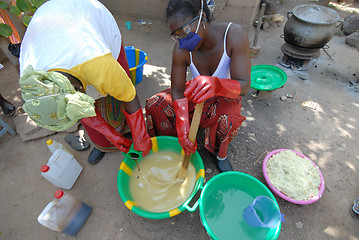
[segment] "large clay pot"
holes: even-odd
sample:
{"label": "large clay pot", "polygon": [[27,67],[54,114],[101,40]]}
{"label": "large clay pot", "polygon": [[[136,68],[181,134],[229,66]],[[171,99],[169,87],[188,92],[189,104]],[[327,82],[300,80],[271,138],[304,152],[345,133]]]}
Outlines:
{"label": "large clay pot", "polygon": [[325,46],[331,39],[334,35],[336,27],[336,24],[339,20],[339,15],[333,10],[329,8],[317,5],[306,4],[295,7],[292,12],[288,12],[288,20],[285,25],[284,30],[284,37],[285,41],[289,43],[300,47],[309,48],[320,48]]}

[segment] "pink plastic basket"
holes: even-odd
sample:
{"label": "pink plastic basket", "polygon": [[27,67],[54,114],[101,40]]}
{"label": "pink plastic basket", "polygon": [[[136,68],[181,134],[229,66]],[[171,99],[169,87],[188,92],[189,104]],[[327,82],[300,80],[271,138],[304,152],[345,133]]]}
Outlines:
{"label": "pink plastic basket", "polygon": [[302,200],[298,201],[291,198],[281,192],[272,185],[269,179],[267,172],[267,163],[270,158],[276,154],[282,151],[287,151],[287,150],[291,151],[295,153],[299,156],[303,158],[309,159],[313,164],[315,166],[317,166],[313,161],[304,155],[300,153],[293,150],[287,149],[278,149],[269,153],[264,159],[262,169],[263,167],[263,171],[264,177],[269,187],[275,194],[284,199],[290,202],[297,204],[305,205],[306,204],[310,204],[319,200],[319,199],[322,195],[324,193],[325,185],[324,179],[322,174],[319,168],[319,172],[321,181],[319,188],[319,193],[317,196],[313,196],[311,199],[307,200]]}

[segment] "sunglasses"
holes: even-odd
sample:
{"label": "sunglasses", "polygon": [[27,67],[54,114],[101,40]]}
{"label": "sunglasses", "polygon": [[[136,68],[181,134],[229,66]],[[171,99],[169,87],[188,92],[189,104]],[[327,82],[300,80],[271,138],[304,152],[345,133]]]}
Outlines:
{"label": "sunglasses", "polygon": [[185,24],[181,27],[174,31],[170,34],[171,38],[176,42],[180,41],[178,40],[184,38],[190,33],[192,29],[190,25],[192,23],[197,19],[200,17],[198,16],[197,16]]}

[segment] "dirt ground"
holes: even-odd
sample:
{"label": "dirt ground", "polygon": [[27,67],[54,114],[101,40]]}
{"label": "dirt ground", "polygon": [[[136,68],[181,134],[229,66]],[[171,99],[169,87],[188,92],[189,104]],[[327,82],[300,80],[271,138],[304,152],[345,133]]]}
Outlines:
{"label": "dirt ground", "polygon": [[[307,71],[298,71],[282,68],[277,61],[283,56],[280,47],[285,41],[279,36],[283,34],[283,25],[260,32],[259,38],[260,52],[258,57],[252,60],[252,65],[267,64],[280,67],[288,74],[288,79],[284,87],[273,92],[269,100],[257,101],[254,89],[243,100],[242,114],[247,117],[235,139],[230,144],[228,154],[235,170],[250,174],[266,184],[262,170],[262,163],[266,154],[275,149],[283,148],[296,150],[311,158],[320,168],[325,180],[325,192],[320,200],[310,205],[295,205],[276,196],[285,219],[278,239],[332,239],[359,240],[359,222],[351,217],[348,211],[359,194],[358,170],[359,166],[359,150],[358,145],[359,135],[359,90],[351,85],[349,81],[357,81],[359,76],[359,51],[345,44],[345,36],[335,36],[329,43],[328,53],[332,59],[323,51],[314,66]],[[22,142],[19,135],[13,136],[7,133],[0,139],[0,240],[21,239],[122,239],[130,240],[145,239],[209,239],[201,223],[198,210],[192,213],[186,211],[172,218],[160,220],[145,219],[129,211],[120,198],[117,189],[117,178],[118,168],[123,158],[121,152],[106,154],[101,162],[93,166],[86,163],[90,149],[80,153],[69,148],[84,168],[82,173],[72,189],[67,191],[93,207],[93,211],[77,235],[73,237],[47,229],[37,222],[37,217],[48,203],[53,199],[53,195],[57,188],[45,180],[40,173],[40,167],[47,162],[51,155],[45,143],[47,138],[26,142]],[[171,54],[173,43],[169,37],[166,25],[162,22],[153,22],[150,28],[135,24],[138,19],[124,19],[117,16],[124,40],[125,45],[138,47],[148,54],[149,60],[144,69],[144,80],[136,86],[143,107],[147,98],[170,85]],[[4,68],[0,70],[0,84],[1,94],[17,106],[21,106],[21,98],[16,69],[8,62],[2,62]],[[203,148],[203,132],[198,137],[200,153],[205,164],[207,181],[218,173],[212,158]],[[277,12],[284,15],[298,5],[312,1],[285,1]],[[58,133],[50,137],[66,145],[64,139],[66,133]],[[14,128],[13,117],[8,118],[1,114],[1,118]],[[123,24],[127,21],[132,21],[133,30],[127,30]],[[295,98],[283,100],[280,97],[291,93]],[[254,35],[254,29],[249,29],[249,38],[252,43]],[[343,19],[348,13],[338,11]]]}

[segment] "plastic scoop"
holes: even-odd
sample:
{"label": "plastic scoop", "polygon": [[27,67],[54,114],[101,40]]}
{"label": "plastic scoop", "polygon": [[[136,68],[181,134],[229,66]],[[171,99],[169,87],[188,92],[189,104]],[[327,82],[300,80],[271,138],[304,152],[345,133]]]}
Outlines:
{"label": "plastic scoop", "polygon": [[273,200],[266,196],[259,196],[254,199],[253,203],[248,206],[248,207],[244,209],[243,214],[243,218],[245,222],[249,225],[253,227],[274,228],[278,227],[279,223],[284,222],[284,215],[280,213],[279,207]]}
{"label": "plastic scoop", "polygon": [[128,157],[136,162],[136,165],[139,172],[140,170],[137,160],[142,158],[142,152],[134,149],[133,147],[134,145],[132,144],[128,153],[124,155],[127,155]]}

